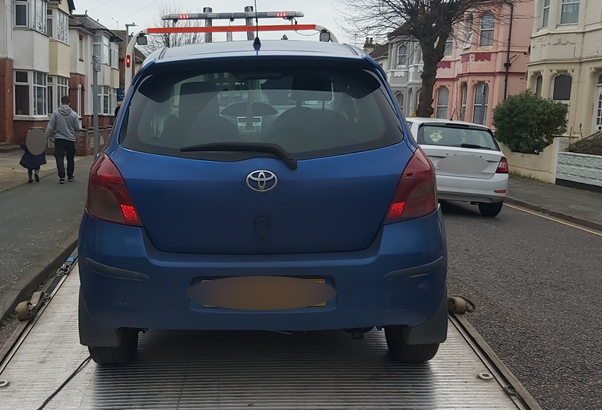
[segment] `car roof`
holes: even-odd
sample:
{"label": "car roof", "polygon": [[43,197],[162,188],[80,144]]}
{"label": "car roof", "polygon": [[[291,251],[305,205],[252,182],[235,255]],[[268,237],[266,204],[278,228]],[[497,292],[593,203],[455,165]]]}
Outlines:
{"label": "car roof", "polygon": [[309,57],[307,56],[363,60],[367,55],[364,51],[352,45],[317,41],[295,40],[261,40],[261,48],[257,53],[253,47],[253,41],[238,41],[203,43],[168,48],[152,53],[143,64],[145,65],[152,60],[156,63],[229,57],[262,56],[288,56]]}
{"label": "car roof", "polygon": [[490,128],[484,125],[468,122],[437,118],[414,117],[410,117],[405,119],[407,122],[425,124],[425,123],[429,124],[448,125],[446,124],[453,125],[463,125],[468,126],[485,129],[489,129]]}

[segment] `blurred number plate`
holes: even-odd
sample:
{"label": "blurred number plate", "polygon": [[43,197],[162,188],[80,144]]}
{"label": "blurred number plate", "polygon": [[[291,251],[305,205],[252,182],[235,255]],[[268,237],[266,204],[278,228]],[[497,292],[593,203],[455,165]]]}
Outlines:
{"label": "blurred number plate", "polygon": [[[326,284],[325,280],[323,279],[306,279],[308,280],[312,280],[322,284]],[[321,304],[308,306],[309,307],[324,307],[326,304],[326,302],[322,303]],[[215,308],[214,306],[206,305],[202,305],[203,307],[208,308]],[[205,282],[210,280],[203,280],[200,282]]]}

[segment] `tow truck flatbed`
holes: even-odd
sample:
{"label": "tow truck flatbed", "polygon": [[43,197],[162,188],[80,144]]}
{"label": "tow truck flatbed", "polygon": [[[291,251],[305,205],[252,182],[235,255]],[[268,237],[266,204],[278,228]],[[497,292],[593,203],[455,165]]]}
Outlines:
{"label": "tow truck flatbed", "polygon": [[[404,365],[396,363],[388,356],[384,332],[372,330],[361,340],[354,340],[344,331],[283,334],[267,332],[209,332],[153,331],[140,335],[138,359],[132,365],[100,367],[88,359],[88,350],[79,343],[77,308],[79,281],[77,265],[73,264],[72,272],[62,277],[50,294],[49,300],[27,326],[0,366],[0,410],[57,409],[249,409],[386,409],[530,409],[518,395],[508,394],[507,382],[454,316],[450,314],[448,336],[434,359],[423,365]],[[41,407],[82,363],[86,364],[45,406]]]}

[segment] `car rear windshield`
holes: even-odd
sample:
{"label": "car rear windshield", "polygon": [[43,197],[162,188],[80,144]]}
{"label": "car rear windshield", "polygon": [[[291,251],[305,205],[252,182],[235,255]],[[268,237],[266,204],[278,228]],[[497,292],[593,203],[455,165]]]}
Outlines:
{"label": "car rear windshield", "polygon": [[298,64],[289,61],[261,66],[246,66],[240,62],[229,67],[206,68],[182,69],[157,70],[144,79],[137,88],[128,109],[119,135],[121,144],[128,149],[156,154],[194,158],[237,159],[241,156],[258,155],[247,152],[181,152],[180,148],[213,143],[262,143],[277,144],[297,159],[313,158],[375,149],[401,142],[403,135],[392,101],[375,73],[360,67],[324,65]]}
{"label": "car rear windshield", "polygon": [[422,145],[457,147],[479,149],[499,150],[500,149],[491,132],[480,128],[448,125],[425,124],[419,128],[417,142]]}

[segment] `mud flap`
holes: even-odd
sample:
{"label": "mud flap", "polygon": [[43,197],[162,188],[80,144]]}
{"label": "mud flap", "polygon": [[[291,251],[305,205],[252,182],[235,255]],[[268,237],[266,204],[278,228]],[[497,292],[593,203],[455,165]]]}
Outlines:
{"label": "mud flap", "polygon": [[448,321],[448,299],[447,288],[445,288],[439,309],[437,311],[434,316],[421,325],[411,328],[403,327],[403,335],[405,342],[409,345],[430,344],[443,343],[447,339]]}
{"label": "mud flap", "polygon": [[122,334],[122,330],[111,329],[102,325],[95,320],[90,313],[85,303],[85,302],[80,289],[79,297],[78,316],[78,322],[80,342],[83,346],[102,347],[116,347],[121,344]]}

